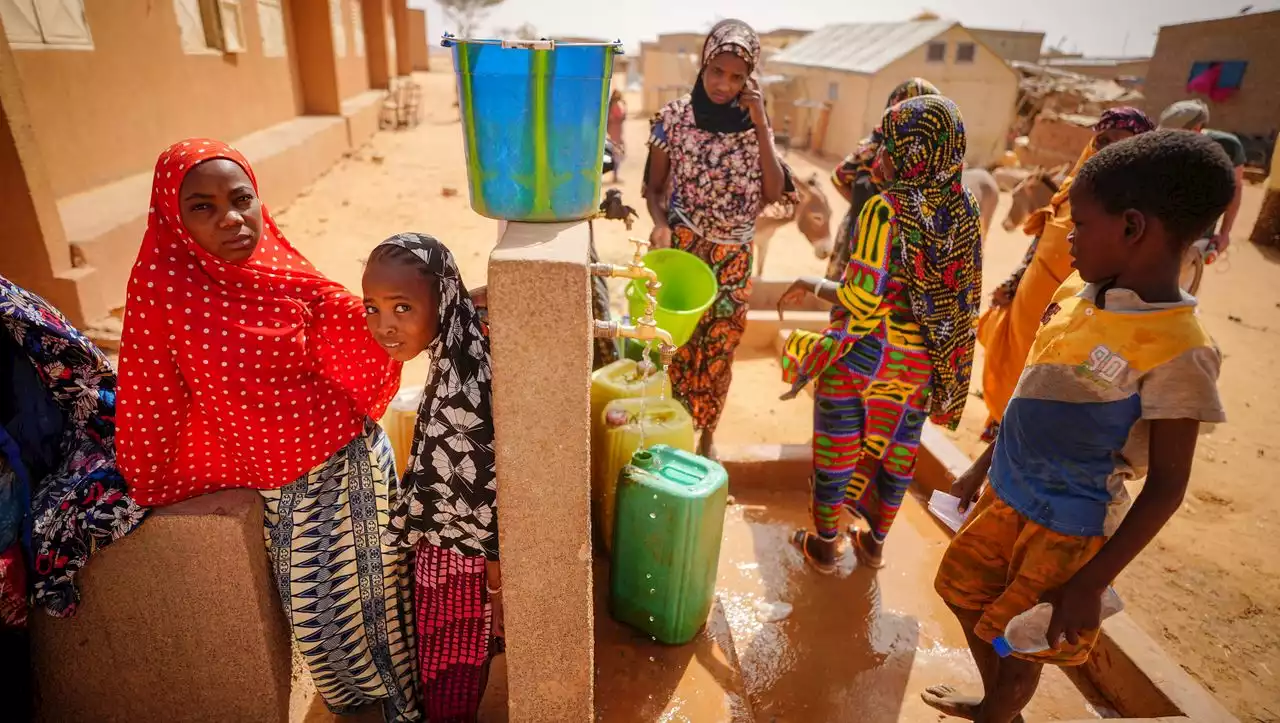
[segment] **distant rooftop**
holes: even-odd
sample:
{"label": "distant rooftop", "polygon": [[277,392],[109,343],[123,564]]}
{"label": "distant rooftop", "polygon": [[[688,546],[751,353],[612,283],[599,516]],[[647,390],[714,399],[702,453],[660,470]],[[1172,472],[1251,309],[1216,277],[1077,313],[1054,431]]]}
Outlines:
{"label": "distant rooftop", "polygon": [[808,29],[790,28],[783,27],[781,28],[777,28],[770,31],[758,33],[763,37],[774,36],[805,35],[814,31]]}
{"label": "distant rooftop", "polygon": [[957,21],[943,19],[890,23],[861,23],[828,25],[795,42],[773,58],[771,62],[832,69],[864,74],[875,73],[956,25]]}
{"label": "distant rooftop", "polygon": [[1280,19],[1280,10],[1270,10],[1255,12],[1243,13],[1201,20],[1178,23],[1172,23],[1168,25],[1162,25],[1161,28],[1168,27],[1174,27],[1217,23],[1227,21],[1233,21],[1245,18],[1264,18],[1268,20],[1273,20]]}
{"label": "distant rooftop", "polygon": [[1045,35],[1045,31],[1021,30],[998,28],[979,28],[966,26],[971,32],[980,33],[1001,34],[1014,36],[1041,37]]}
{"label": "distant rooftop", "polygon": [[1040,60],[1040,64],[1053,67],[1060,66],[1091,67],[1111,67],[1129,63],[1151,61],[1150,57],[1145,56],[1137,57],[1097,57],[1068,56],[1064,57],[1047,57]]}

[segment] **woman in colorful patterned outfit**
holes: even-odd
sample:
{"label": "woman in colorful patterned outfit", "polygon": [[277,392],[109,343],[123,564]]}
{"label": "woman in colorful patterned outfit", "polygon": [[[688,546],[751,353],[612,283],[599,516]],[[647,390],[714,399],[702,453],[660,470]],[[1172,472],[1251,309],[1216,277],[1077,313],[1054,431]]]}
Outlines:
{"label": "woman in colorful patterned outfit", "polygon": [[54,617],[74,616],[80,599],[73,580],[89,555],[134,530],[147,512],[131,499],[116,468],[114,443],[116,378],[106,357],[46,301],[0,276],[0,696],[13,720],[27,720],[30,668],[27,633],[28,599]]}
{"label": "woman in colorful patterned outfit", "polygon": [[157,507],[233,486],[257,489],[265,500],[265,536],[278,591],[298,647],[317,688],[332,712],[343,714],[378,701],[388,721],[421,720],[415,688],[412,615],[407,560],[399,548],[381,544],[375,531],[386,526],[395,474],[390,442],[376,423],[399,385],[400,368],[368,336],[361,301],[314,269],[284,237],[261,202],[251,167],[238,152],[216,141],[193,139],[170,146],[157,160],[147,230],[129,283],[121,359],[119,463],[138,502]]}
{"label": "woman in colorful patterned outfit", "polygon": [[[870,136],[862,140],[855,151],[847,156],[832,172],[831,181],[840,195],[851,204],[835,237],[838,241],[835,252],[829,261],[825,277],[829,280],[839,282],[848,265],[851,246],[857,235],[853,226],[866,202],[880,191],[872,177],[872,166],[882,142],[882,131],[878,126]],[[915,77],[903,82],[891,92],[885,107],[889,108],[905,100],[923,95],[941,94],[937,88],[923,78]]]}
{"label": "woman in colorful patterned outfit", "polygon": [[716,25],[707,37],[702,54],[702,68],[691,94],[666,105],[653,119],[644,182],[644,194],[655,226],[649,238],[655,248],[674,247],[697,255],[710,265],[719,282],[718,294],[687,343],[679,349],[669,373],[674,393],[688,408],[700,433],[699,453],[709,455],[731,381],[733,357],[744,330],[753,268],[755,222],[764,205],[795,197],[789,173],[778,159],[758,82],[753,75],[760,58],[760,42],[754,30],[739,20],[725,20]]}
{"label": "woman in colorful patterned outfit", "polygon": [[979,320],[978,337],[984,351],[982,378],[983,399],[988,409],[988,420],[981,439],[988,442],[995,440],[1001,419],[1022,371],[1044,311],[1058,287],[1072,272],[1069,235],[1073,228],[1068,195],[1075,175],[1085,162],[1105,146],[1131,136],[1152,131],[1155,126],[1143,112],[1131,107],[1116,107],[1105,111],[1094,128],[1094,138],[1082,153],[1074,169],[1054,195],[1049,205],[1033,214],[1024,224],[1023,231],[1034,237],[1021,264],[993,293],[991,304]]}
{"label": "woman in colorful patterned outfit", "polygon": [[779,302],[779,309],[812,293],[833,304],[832,323],[823,333],[793,332],[783,354],[784,379],[793,385],[784,398],[793,398],[808,383],[815,380],[813,510],[816,533],[798,529],[793,540],[816,569],[826,574],[835,570],[840,512],[845,508],[868,524],[868,531],[849,530],[862,564],[880,568],[883,543],[914,474],[919,439],[926,417],[947,428],[956,428],[968,393],[980,285],[981,251],[978,205],[959,179],[966,147],[964,127],[956,104],[941,95],[925,95],[893,106],[883,115],[883,141],[876,163],[877,181],[884,190],[865,205],[857,224],[858,236],[840,285],[817,277],[796,280]]}
{"label": "woman in colorful patterned outfit", "polygon": [[489,341],[450,250],[432,236],[405,233],[388,238],[371,253],[363,281],[369,331],[394,359],[405,363],[426,351],[433,362],[418,415],[402,487],[394,502],[384,541],[414,551],[419,664],[427,718],[431,723],[474,722],[483,695],[492,656],[501,650],[502,619]]}

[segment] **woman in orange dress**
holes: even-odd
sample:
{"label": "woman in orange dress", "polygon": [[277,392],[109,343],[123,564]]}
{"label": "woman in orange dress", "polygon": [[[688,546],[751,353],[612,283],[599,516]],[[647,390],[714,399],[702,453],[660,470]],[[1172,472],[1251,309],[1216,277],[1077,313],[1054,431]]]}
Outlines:
{"label": "woman in orange dress", "polygon": [[982,380],[983,397],[990,414],[982,435],[984,441],[994,441],[1006,406],[1020,377],[1042,316],[1055,291],[1072,272],[1069,235],[1073,229],[1068,194],[1075,175],[1086,161],[1106,145],[1154,129],[1154,125],[1142,111],[1129,107],[1117,107],[1105,111],[1094,128],[1094,138],[1082,153],[1072,172],[1052,198],[1049,205],[1032,215],[1024,224],[1023,231],[1034,237],[1020,266],[994,292],[990,306],[979,320],[978,339],[984,350]]}

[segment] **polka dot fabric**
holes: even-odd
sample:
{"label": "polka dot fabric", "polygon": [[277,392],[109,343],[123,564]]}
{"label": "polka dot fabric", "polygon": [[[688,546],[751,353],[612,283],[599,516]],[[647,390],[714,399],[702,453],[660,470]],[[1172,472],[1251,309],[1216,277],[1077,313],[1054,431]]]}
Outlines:
{"label": "polka dot fabric", "polygon": [[247,161],[237,151],[215,140],[193,139],[175,144],[160,155],[156,167],[147,229],[129,284],[121,351],[117,460],[135,499],[144,506],[160,506],[225,488],[277,489],[319,465],[362,432],[365,417],[379,418],[399,385],[400,364],[389,359],[367,332],[362,302],[322,275],[284,238],[263,206],[263,236],[248,261],[227,263],[198,246],[180,222],[179,193],[183,177],[195,165],[218,157],[231,160],[243,167],[257,189],[257,181]]}

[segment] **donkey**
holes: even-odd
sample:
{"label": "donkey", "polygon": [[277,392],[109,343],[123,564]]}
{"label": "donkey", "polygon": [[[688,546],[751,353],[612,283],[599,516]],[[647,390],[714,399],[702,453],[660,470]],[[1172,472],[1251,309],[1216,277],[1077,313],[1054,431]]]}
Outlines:
{"label": "donkey", "polygon": [[1067,175],[1067,166],[1063,165],[1052,169],[1040,169],[1030,174],[1011,191],[1012,203],[1008,213],[1002,223],[1004,229],[1011,232],[1022,225],[1031,214],[1049,204],[1052,198],[1059,190]]}
{"label": "donkey", "polygon": [[795,185],[799,199],[796,205],[780,213],[774,207],[766,207],[757,219],[754,240],[756,245],[755,274],[761,277],[771,238],[778,229],[794,221],[811,246],[817,259],[828,259],[834,250],[834,242],[830,229],[832,210],[825,196],[818,187],[819,181],[817,174],[813,174],[809,179]]}
{"label": "donkey", "polygon": [[981,238],[984,245],[999,199],[1000,190],[997,182],[990,171],[979,168],[973,168],[962,171],[962,185],[973,194],[979,205],[981,232]]}

